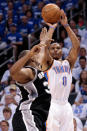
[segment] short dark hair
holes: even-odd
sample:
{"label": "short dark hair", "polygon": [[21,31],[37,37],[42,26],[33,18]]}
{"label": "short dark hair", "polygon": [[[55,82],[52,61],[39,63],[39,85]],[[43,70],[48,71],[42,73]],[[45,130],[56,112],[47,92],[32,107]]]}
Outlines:
{"label": "short dark hair", "polygon": [[81,56],[79,59],[79,62],[82,58],[83,59],[86,61],[86,57],[85,56]]}

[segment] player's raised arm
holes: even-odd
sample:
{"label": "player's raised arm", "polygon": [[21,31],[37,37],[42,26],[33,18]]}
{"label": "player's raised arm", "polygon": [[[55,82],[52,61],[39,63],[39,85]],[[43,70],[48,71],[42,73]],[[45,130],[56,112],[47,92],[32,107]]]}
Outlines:
{"label": "player's raised arm", "polygon": [[80,44],[78,39],[75,34],[70,27],[68,23],[67,18],[63,10],[61,10],[61,17],[60,21],[62,25],[63,25],[67,32],[69,37],[70,37],[72,43],[72,47],[67,58],[65,59],[69,59],[68,60],[70,64],[71,68],[72,69],[74,65],[78,55],[79,51]]}
{"label": "player's raised arm", "polygon": [[40,43],[45,44],[50,44],[53,39],[52,38],[54,32],[57,26],[57,23],[54,24],[46,23],[49,27],[49,28],[48,32],[46,27],[42,28],[42,30],[40,34]]}
{"label": "player's raised arm", "polygon": [[26,64],[29,65],[29,61],[30,59],[33,55],[38,53],[39,48],[36,46],[38,45],[34,46],[30,51],[26,50],[28,51],[25,50],[25,52],[23,56],[11,67],[10,71],[11,75],[14,79],[14,80],[18,81],[18,82],[23,84],[24,83],[31,81],[34,77],[34,73],[31,69],[27,68],[24,68]]}

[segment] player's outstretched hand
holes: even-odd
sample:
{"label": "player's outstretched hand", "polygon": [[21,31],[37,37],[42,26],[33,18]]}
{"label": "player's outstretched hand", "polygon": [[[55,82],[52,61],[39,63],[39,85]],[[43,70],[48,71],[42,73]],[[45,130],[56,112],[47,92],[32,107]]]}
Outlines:
{"label": "player's outstretched hand", "polygon": [[47,34],[47,28],[45,27],[43,28],[42,29],[42,30],[40,34],[40,41],[45,41],[45,38]]}
{"label": "player's outstretched hand", "polygon": [[51,41],[52,41],[54,40],[50,38],[46,27],[45,27],[43,28],[42,29],[42,30],[40,34],[40,44],[44,44],[47,45],[51,43]]}
{"label": "player's outstretched hand", "polygon": [[58,23],[53,24],[47,23],[46,23],[49,27],[49,28],[48,32],[46,27],[42,28],[42,30],[40,34],[40,43],[44,43],[45,44],[49,43],[49,45],[52,40],[53,42],[52,36],[54,31],[57,26]]}
{"label": "player's outstretched hand", "polygon": [[68,24],[68,21],[66,15],[63,10],[61,10],[60,23],[64,26]]}

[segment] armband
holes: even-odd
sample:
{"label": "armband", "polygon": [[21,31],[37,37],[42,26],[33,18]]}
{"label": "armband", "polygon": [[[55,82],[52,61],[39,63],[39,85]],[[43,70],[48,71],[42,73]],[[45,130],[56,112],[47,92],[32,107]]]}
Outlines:
{"label": "armband", "polygon": [[69,24],[65,24],[64,27],[67,28],[65,27],[69,26]]}
{"label": "armband", "polygon": [[49,27],[55,29],[55,27],[51,26]]}

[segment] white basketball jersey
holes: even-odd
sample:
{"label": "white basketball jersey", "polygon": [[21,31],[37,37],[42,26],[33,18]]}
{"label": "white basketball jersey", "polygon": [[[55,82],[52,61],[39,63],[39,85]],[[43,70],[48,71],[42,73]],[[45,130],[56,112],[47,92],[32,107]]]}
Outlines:
{"label": "white basketball jersey", "polygon": [[69,63],[67,60],[62,61],[58,61],[54,60],[52,67],[47,71],[48,79],[48,86],[50,90],[52,97],[53,100],[57,100],[61,102],[67,102],[68,100],[69,95],[72,81],[72,76]]}

